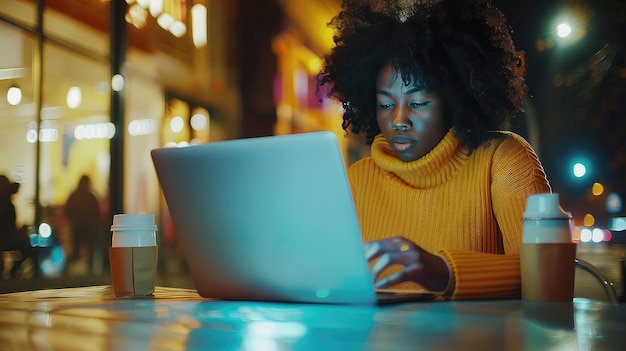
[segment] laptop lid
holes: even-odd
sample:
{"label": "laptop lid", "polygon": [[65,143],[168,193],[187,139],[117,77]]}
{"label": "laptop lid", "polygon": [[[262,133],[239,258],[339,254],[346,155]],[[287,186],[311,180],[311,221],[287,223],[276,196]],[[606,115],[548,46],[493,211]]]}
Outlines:
{"label": "laptop lid", "polygon": [[223,141],[181,148],[162,148],[151,151],[155,169],[196,288],[202,297],[232,300],[250,300],[319,303],[375,303],[375,293],[364,253],[360,231],[344,164],[336,136],[330,132],[309,133]]}

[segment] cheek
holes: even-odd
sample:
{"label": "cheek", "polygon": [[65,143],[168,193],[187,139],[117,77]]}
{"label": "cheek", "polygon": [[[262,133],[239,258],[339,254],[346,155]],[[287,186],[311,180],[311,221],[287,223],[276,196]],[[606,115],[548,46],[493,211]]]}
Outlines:
{"label": "cheek", "polygon": [[417,120],[419,121],[413,124],[413,129],[414,129],[416,133],[420,133],[420,134],[424,133],[427,129],[427,127],[421,120]]}
{"label": "cheek", "polygon": [[[443,133],[443,134],[447,133],[449,127],[447,127],[448,123],[445,117],[442,113],[440,109],[433,109],[428,115],[427,117],[420,126],[422,131],[428,130],[435,135]],[[415,127],[418,128],[418,126]]]}
{"label": "cheek", "polygon": [[379,113],[376,114],[376,120],[378,125],[381,130],[389,129],[391,125],[391,119],[387,117],[387,115],[379,112]]}

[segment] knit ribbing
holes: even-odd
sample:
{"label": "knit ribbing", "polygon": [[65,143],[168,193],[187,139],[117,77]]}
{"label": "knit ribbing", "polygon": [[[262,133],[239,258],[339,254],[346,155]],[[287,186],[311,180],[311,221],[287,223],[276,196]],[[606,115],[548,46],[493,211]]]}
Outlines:
{"label": "knit ribbing", "polygon": [[404,162],[396,158],[385,139],[378,135],[372,146],[372,156],[356,163],[348,170],[364,240],[368,241],[400,235],[406,237],[431,253],[441,253],[453,271],[455,291],[454,298],[479,298],[508,296],[519,294],[519,253],[522,225],[521,219],[527,196],[534,193],[549,192],[550,188],[538,159],[531,147],[520,137],[512,133],[503,133],[477,149],[470,156],[450,131],[430,153],[416,161]]}

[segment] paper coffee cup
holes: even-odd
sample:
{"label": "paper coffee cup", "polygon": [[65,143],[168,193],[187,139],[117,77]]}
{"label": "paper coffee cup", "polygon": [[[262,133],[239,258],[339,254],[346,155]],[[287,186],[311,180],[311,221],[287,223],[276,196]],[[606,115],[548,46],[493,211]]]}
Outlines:
{"label": "paper coffee cup", "polygon": [[150,247],[109,247],[109,255],[112,283],[115,296],[121,297],[126,296],[130,297],[135,296],[148,296],[154,293],[157,271],[158,248],[155,245]]}
{"label": "paper coffee cup", "polygon": [[153,295],[157,272],[158,248],[156,244],[156,234],[157,228],[155,224],[154,215],[148,214],[119,214],[114,216],[111,228],[112,234],[112,245],[109,249],[109,256],[113,289],[116,296],[142,296]]}
{"label": "paper coffee cup", "polygon": [[572,232],[573,228],[571,214],[565,211],[559,206],[559,195],[555,193],[530,195],[527,200],[523,220],[523,229],[522,242],[520,254],[522,299],[534,301],[555,302],[571,302],[573,298],[575,271],[576,244],[572,240]]}

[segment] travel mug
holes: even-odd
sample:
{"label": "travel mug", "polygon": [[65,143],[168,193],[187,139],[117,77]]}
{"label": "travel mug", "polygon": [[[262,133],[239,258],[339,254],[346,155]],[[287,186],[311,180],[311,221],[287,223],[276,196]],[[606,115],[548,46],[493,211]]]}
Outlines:
{"label": "travel mug", "polygon": [[559,195],[555,193],[534,194],[528,197],[523,218],[523,229],[521,251],[521,291],[523,300],[551,302],[571,302],[573,298],[575,271],[576,243],[572,241],[573,223],[571,214],[563,210],[559,203]]}
{"label": "travel mug", "polygon": [[157,269],[158,248],[156,242],[156,234],[157,228],[153,214],[118,214],[114,216],[111,228],[112,234],[112,245],[109,249],[109,256],[113,289],[116,296],[147,296],[153,294],[155,285]]}

